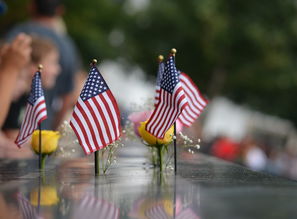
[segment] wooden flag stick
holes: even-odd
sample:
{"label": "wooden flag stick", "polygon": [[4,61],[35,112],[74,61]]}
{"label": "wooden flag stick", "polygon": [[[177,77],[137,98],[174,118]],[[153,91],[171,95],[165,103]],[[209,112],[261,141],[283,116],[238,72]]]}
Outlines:
{"label": "wooden flag stick", "polygon": [[174,136],[173,140],[174,146],[174,170],[176,176],[177,173],[177,142],[176,137],[177,139],[176,132],[176,121],[174,124]]}
{"label": "wooden flag stick", "polygon": [[[176,130],[176,121],[174,124],[174,140],[173,138],[174,146],[174,170],[176,176],[177,173],[177,144],[176,137],[177,139]],[[175,55],[177,51],[175,48],[172,48],[170,53],[171,53],[172,56],[176,56]]]}
{"label": "wooden flag stick", "polygon": [[174,197],[173,204],[173,218],[175,219],[176,217],[176,189],[177,191],[176,184],[176,174],[174,177],[174,195],[173,199]]}
{"label": "wooden flag stick", "polygon": [[[41,171],[42,167],[42,141],[41,126],[41,122],[38,126],[39,130],[39,168]],[[43,67],[40,63],[38,66],[38,70],[41,74]]]}
{"label": "wooden flag stick", "polygon": [[37,205],[38,203],[37,208],[37,212],[39,216],[40,214],[40,207],[41,193],[41,175],[39,175],[38,188],[38,201]]}
{"label": "wooden flag stick", "polygon": [[[99,155],[99,151],[97,151],[99,150],[95,151],[94,156],[95,174],[96,176],[100,175],[100,168]],[[96,66],[97,62],[96,58],[95,60],[94,58],[91,63],[91,66],[94,67]]]}
{"label": "wooden flag stick", "polygon": [[42,167],[42,141],[41,128],[41,124],[38,125],[39,129],[39,168],[41,171]]}
{"label": "wooden flag stick", "polygon": [[99,155],[99,151],[95,151],[94,155],[95,161],[94,159],[95,165],[95,174],[96,176],[100,175],[100,168]]}

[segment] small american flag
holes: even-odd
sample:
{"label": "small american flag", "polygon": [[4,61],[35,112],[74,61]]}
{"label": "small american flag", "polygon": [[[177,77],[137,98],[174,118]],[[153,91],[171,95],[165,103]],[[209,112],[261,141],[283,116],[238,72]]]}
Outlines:
{"label": "small american flag", "polygon": [[156,87],[155,100],[154,104],[156,108],[156,106],[159,100],[160,90],[160,86],[162,77],[164,72],[165,66],[163,61],[160,61],[158,70],[157,74]]}
{"label": "small american flag", "polygon": [[114,97],[102,76],[97,68],[93,66],[90,71],[89,75],[82,91],[79,97],[73,112],[70,124],[78,138],[80,144],[84,150],[85,154],[89,154],[105,147],[119,138],[121,133],[120,122],[120,115],[117,103]]}
{"label": "small american flag", "polygon": [[201,94],[198,88],[192,80],[188,75],[182,72],[180,75],[180,80],[186,96],[189,104],[185,108],[180,115],[178,119],[179,119],[182,124],[188,127],[190,127],[199,116],[206,106],[208,102]]}
{"label": "small american flag", "polygon": [[179,79],[179,73],[175,66],[174,60],[174,56],[172,54],[167,61],[165,67],[163,75],[161,79],[159,100],[153,112],[146,125],[146,130],[154,136],[158,138],[164,138],[165,133],[173,124],[177,119],[180,114],[184,108],[188,105],[186,97]]}
{"label": "small american flag", "polygon": [[74,219],[88,218],[89,219],[118,219],[119,217],[119,209],[115,205],[108,202],[104,200],[99,199],[91,195],[86,195],[79,203],[75,208],[75,209],[71,218]]}
{"label": "small american flag", "polygon": [[43,218],[39,216],[37,211],[35,207],[31,205],[31,204],[28,200],[28,199],[23,196],[23,195],[19,193],[17,196],[17,198],[22,216],[23,219],[41,219]]}
{"label": "small american flag", "polygon": [[47,118],[46,104],[45,103],[44,95],[41,83],[41,74],[38,70],[34,76],[32,82],[30,95],[28,99],[24,119],[21,126],[19,133],[15,141],[18,147],[22,147],[20,146],[25,143],[40,123]]}

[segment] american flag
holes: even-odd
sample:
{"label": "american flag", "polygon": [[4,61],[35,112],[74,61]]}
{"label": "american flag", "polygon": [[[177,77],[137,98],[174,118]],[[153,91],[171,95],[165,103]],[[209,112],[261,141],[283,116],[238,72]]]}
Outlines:
{"label": "american flag", "polygon": [[35,207],[31,205],[31,204],[23,195],[19,193],[17,196],[17,198],[22,216],[23,219],[41,219],[43,218],[39,216],[37,211]]}
{"label": "american flag", "polygon": [[79,97],[73,112],[70,124],[78,138],[80,144],[84,150],[85,154],[89,154],[105,147],[119,138],[121,133],[120,122],[120,115],[117,103],[114,97],[102,76],[97,68],[93,66],[90,71],[89,75],[82,91]]}
{"label": "american flag", "polygon": [[[201,94],[197,86],[187,74],[179,71],[180,75],[180,81],[181,83],[189,104],[182,112],[178,118],[179,122],[180,122],[185,126],[190,127],[194,122],[200,115],[208,103],[208,102]],[[160,87],[159,85],[158,87],[158,81],[160,81],[162,77],[162,72],[159,67],[159,71],[157,77],[157,82],[155,98],[155,106],[158,101],[159,101]]]}
{"label": "american flag", "polygon": [[76,206],[71,218],[74,219],[88,218],[89,219],[118,219],[119,217],[119,208],[118,208],[113,204],[101,199],[99,199],[91,195],[87,195],[79,202],[78,206]]}
{"label": "american flag", "polygon": [[157,74],[156,87],[155,100],[154,104],[156,108],[156,106],[159,100],[160,90],[160,86],[162,77],[164,72],[165,66],[165,65],[163,61],[160,61],[158,70]]}
{"label": "american flag", "polygon": [[38,70],[34,76],[32,82],[30,95],[27,101],[27,105],[25,115],[18,135],[15,141],[18,147],[22,147],[20,146],[25,143],[40,123],[47,118],[46,104],[45,103],[44,95],[41,83],[41,74]]}
{"label": "american flag", "polygon": [[154,136],[158,138],[164,138],[165,132],[171,127],[178,117],[184,108],[188,105],[186,97],[179,79],[179,74],[175,66],[174,57],[175,56],[171,55],[170,56],[166,63],[163,75],[161,79],[160,86],[160,91],[159,100],[153,112],[146,125],[146,130]]}
{"label": "american flag", "polygon": [[208,102],[201,94],[198,88],[192,80],[188,75],[182,72],[180,75],[180,80],[186,96],[189,104],[185,108],[180,115],[178,119],[179,119],[182,124],[188,127],[190,127],[199,116],[206,106]]}

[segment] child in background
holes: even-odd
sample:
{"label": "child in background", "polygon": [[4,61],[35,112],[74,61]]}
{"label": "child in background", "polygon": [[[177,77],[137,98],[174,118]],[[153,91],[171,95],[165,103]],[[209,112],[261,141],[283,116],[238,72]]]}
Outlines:
{"label": "child in background", "polygon": [[9,44],[5,44],[1,46],[0,51],[0,110],[0,128],[2,128],[3,123],[7,115],[12,99],[12,94],[15,88],[15,83],[18,77],[21,70],[26,66],[30,59],[31,47],[31,37],[25,34],[21,33],[14,39],[14,41]]}
{"label": "child in background", "polygon": [[[25,107],[26,109],[27,100],[31,87],[32,78],[36,71],[39,64],[43,64],[43,69],[41,73],[42,85],[45,92],[45,99],[46,97],[46,90],[54,87],[57,77],[60,72],[59,57],[59,53],[54,43],[46,38],[42,38],[33,36],[31,44],[32,49],[31,56],[31,61],[27,67],[23,71],[16,84],[16,88],[13,97],[15,101],[11,105],[8,115],[2,129],[2,139],[4,135],[9,141],[13,142],[17,136],[24,115]],[[24,150],[26,146],[19,150],[15,144],[13,149],[10,146],[10,150],[15,149],[13,153],[20,152]],[[52,112],[49,106],[47,108],[48,113]],[[1,146],[1,139],[0,141],[0,148]]]}

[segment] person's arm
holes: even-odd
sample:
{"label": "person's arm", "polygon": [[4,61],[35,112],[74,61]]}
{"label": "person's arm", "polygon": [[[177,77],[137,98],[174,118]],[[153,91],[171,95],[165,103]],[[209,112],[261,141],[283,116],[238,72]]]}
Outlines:
{"label": "person's arm", "polygon": [[54,120],[53,127],[54,131],[55,129],[56,131],[63,121],[63,120],[68,119],[67,115],[68,117],[70,115],[83,87],[84,83],[86,79],[86,72],[80,71],[79,72],[75,74],[74,87],[73,91],[70,93],[66,94],[61,97],[62,102],[62,106],[60,110],[57,113]]}
{"label": "person's arm", "polygon": [[10,45],[4,45],[0,52],[1,59],[0,66],[0,128],[1,128],[8,112],[12,97],[13,92],[15,88],[15,83],[19,74],[20,70],[23,69],[30,59],[31,48],[30,43],[31,45],[31,38],[27,35],[23,34],[19,34],[15,39]]}

